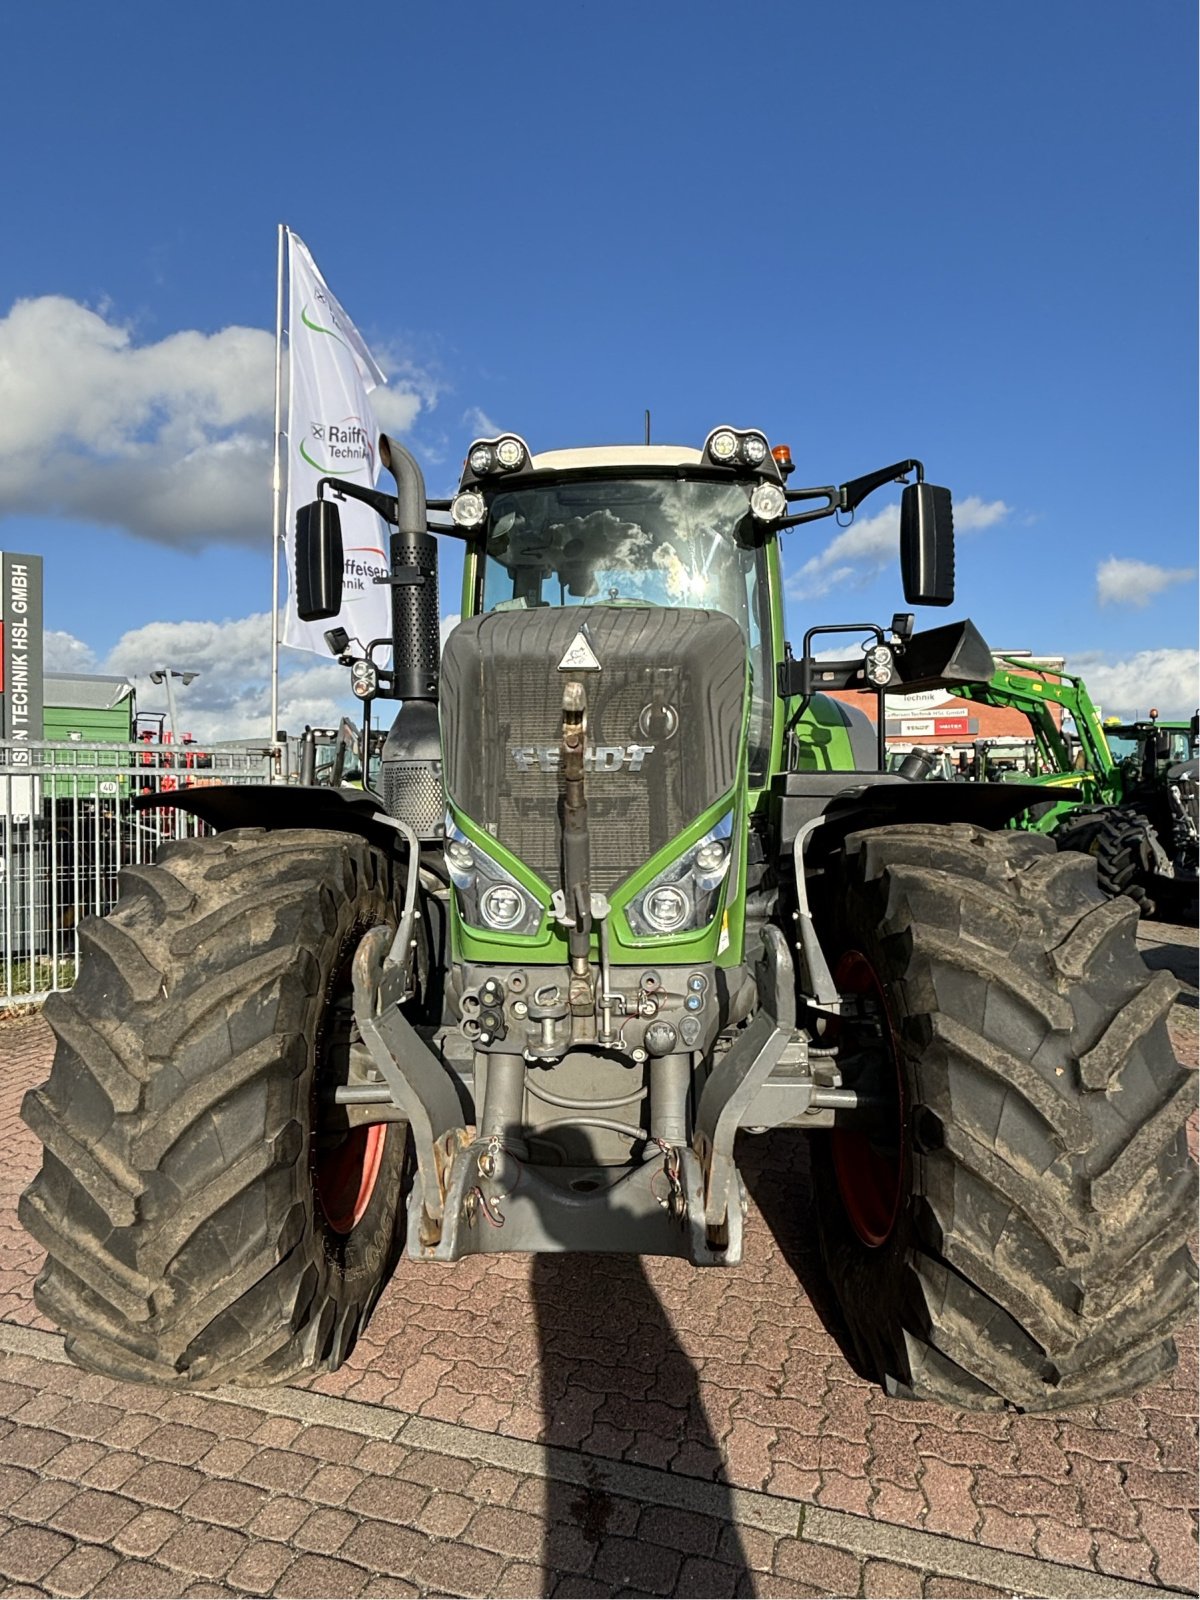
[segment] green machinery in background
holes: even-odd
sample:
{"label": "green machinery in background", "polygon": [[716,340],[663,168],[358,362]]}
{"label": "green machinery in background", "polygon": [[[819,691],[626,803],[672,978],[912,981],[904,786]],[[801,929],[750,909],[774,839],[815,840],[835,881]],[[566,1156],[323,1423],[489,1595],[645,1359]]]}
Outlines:
{"label": "green machinery in background", "polygon": [[[1060,849],[1076,849],[1095,857],[1100,885],[1110,894],[1129,894],[1146,916],[1159,907],[1177,910],[1196,892],[1197,870],[1196,722],[1159,723],[1154,712],[1149,721],[1126,724],[1102,720],[1082,678],[1068,674],[1038,675],[1036,664],[1017,658],[997,658],[1001,663],[988,682],[955,687],[955,697],[1023,712],[1029,721],[1039,772],[1026,780],[1046,791],[1046,799],[1022,815],[1013,825],[1053,836]],[[1050,709],[1057,706],[1074,724],[1073,734],[1063,728]]]}

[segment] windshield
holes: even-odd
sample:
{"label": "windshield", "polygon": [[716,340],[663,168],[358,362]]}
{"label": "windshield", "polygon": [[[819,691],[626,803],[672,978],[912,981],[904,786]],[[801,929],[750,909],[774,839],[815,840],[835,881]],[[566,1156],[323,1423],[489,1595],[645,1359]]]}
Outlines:
{"label": "windshield", "polygon": [[[1173,764],[1189,761],[1195,753],[1195,745],[1189,729],[1160,729],[1156,731],[1164,746],[1157,757]],[[1124,732],[1106,728],[1107,743],[1114,758],[1119,761],[1139,756],[1145,742],[1149,737],[1149,730]]]}
{"label": "windshield", "polygon": [[742,630],[751,659],[752,685],[750,760],[752,782],[763,780],[769,758],[773,708],[765,556],[749,505],[749,486],[741,483],[653,478],[558,482],[523,486],[495,494],[491,501],[479,606],[481,611],[606,604],[630,604],[718,610],[732,616]]}

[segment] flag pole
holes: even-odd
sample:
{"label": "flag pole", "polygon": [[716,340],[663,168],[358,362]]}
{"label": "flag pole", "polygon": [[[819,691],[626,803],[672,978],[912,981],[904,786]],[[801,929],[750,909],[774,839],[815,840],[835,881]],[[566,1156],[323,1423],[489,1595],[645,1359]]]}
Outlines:
{"label": "flag pole", "polygon": [[279,564],[283,534],[282,475],[281,464],[282,442],[282,351],[285,241],[287,230],[285,224],[278,224],[274,417],[272,568],[271,657],[271,721],[268,738],[273,745],[277,737],[279,710]]}

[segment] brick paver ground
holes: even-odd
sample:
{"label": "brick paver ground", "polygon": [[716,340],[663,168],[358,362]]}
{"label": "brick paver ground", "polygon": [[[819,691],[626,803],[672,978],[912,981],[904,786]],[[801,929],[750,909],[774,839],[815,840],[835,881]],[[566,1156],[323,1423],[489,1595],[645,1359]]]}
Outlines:
{"label": "brick paver ground", "polygon": [[[803,1142],[780,1135],[746,1146],[746,1174],[753,1201],[742,1266],[701,1273],[681,1262],[597,1257],[495,1257],[439,1268],[404,1260],[347,1366],[305,1388],[183,1397],[86,1375],[67,1363],[29,1296],[41,1254],[15,1222],[15,1201],[38,1163],[37,1144],[17,1118],[21,1092],[46,1074],[52,1043],[40,1018],[0,1022],[0,1592],[113,1595],[702,1594],[947,1595],[1196,1592],[1197,1329],[1181,1330],[1179,1367],[1168,1381],[1129,1400],[1058,1416],[971,1414],[890,1400],[849,1365],[824,1299],[809,1218]],[[1193,973],[1195,933],[1157,926],[1145,940],[1150,960]],[[1179,1057],[1196,1065],[1195,978],[1171,1024]]]}

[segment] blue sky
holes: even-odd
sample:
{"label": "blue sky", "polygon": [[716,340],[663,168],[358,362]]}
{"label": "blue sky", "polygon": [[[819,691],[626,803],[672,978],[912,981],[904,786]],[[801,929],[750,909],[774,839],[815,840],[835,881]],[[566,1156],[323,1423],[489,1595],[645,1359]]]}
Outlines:
{"label": "blue sky", "polygon": [[[1067,655],[1108,710],[1191,710],[1196,701],[1196,136],[1194,8],[1171,1],[1018,0],[999,8],[956,3],[560,4],[208,4],[200,11],[140,2],[90,9],[47,0],[7,14],[4,106],[6,235],[0,274],[0,547],[44,554],[52,660],[139,673],[165,660],[202,671],[187,693],[199,732],[265,732],[270,546],[269,464],[276,223],[295,228],[389,373],[432,494],[449,492],[480,417],[524,434],[534,449],[639,439],[648,405],[657,440],[698,444],[718,421],[759,427],[794,450],[798,482],[830,483],[914,454],[960,505],[959,603],[995,644]],[[866,503],[848,537],[824,521],[787,536],[791,628],[892,613],[901,603],[893,540],[894,499]],[[285,714],[295,726],[349,704],[340,668],[289,652]]]}

